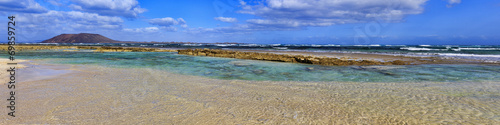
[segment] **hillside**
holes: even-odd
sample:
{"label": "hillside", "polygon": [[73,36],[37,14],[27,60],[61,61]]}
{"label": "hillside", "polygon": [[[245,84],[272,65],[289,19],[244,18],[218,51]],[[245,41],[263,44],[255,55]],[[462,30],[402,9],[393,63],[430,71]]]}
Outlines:
{"label": "hillside", "polygon": [[41,43],[117,43],[121,41],[119,41],[113,40],[98,34],[82,33],[78,34],[63,34],[59,35],[47,40],[42,41]]}

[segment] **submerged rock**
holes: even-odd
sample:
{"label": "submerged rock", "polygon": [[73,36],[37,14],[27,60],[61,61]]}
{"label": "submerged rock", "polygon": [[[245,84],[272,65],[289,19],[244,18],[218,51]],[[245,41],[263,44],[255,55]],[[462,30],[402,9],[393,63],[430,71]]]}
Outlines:
{"label": "submerged rock", "polygon": [[306,70],[309,71],[313,71],[314,69],[314,67],[307,67]]}
{"label": "submerged rock", "polygon": [[405,68],[401,66],[360,66],[360,68],[367,69],[383,70],[387,70],[396,69]]}
{"label": "submerged rock", "polygon": [[251,71],[255,74],[262,74],[266,72],[263,70],[259,69],[257,70],[253,70]]}
{"label": "submerged rock", "polygon": [[238,61],[233,61],[228,63],[238,67],[243,67],[250,66],[252,65],[244,62]]}

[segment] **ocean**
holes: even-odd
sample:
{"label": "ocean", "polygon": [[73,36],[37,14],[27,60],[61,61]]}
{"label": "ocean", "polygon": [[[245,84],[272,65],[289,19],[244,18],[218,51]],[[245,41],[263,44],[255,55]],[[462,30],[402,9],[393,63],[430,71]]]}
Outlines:
{"label": "ocean", "polygon": [[[211,124],[229,123],[234,124],[253,124],[257,123],[272,124],[349,124],[357,123],[368,124],[498,124],[500,120],[499,98],[500,65],[494,63],[458,64],[383,65],[359,66],[327,66],[304,64],[198,56],[180,55],[175,52],[96,52],[92,50],[81,49],[67,52],[68,48],[57,50],[29,50],[17,51],[16,58],[28,60],[25,67],[15,74],[20,76],[19,80],[28,79],[17,83],[24,103],[19,103],[19,107],[27,107],[27,112],[19,112],[19,116],[34,117],[30,119],[17,119],[0,121],[6,123],[49,123],[54,124],[124,122],[123,118],[133,120],[126,123],[146,123]],[[269,50],[278,51],[321,52],[332,51],[344,53],[372,53],[409,56],[442,56],[446,58],[479,58],[485,61],[494,61],[499,54],[495,46],[429,46],[425,45],[403,46],[368,45],[363,46],[309,45],[258,45],[207,45],[152,45],[152,47],[177,48],[201,48]],[[7,52],[0,52],[0,57],[8,57]],[[101,46],[109,46],[106,44],[95,44]],[[138,119],[138,115],[145,116]]]}
{"label": "ocean", "polygon": [[29,44],[60,45],[73,45],[86,46],[84,45],[93,46],[110,46],[133,47],[144,47],[167,48],[173,48],[190,49],[199,48],[222,49],[236,49],[259,50],[264,50],[293,51],[320,52],[329,52],[352,53],[371,53],[391,55],[398,55],[418,57],[436,57],[459,58],[481,60],[489,62],[500,62],[500,45],[377,45],[379,44],[371,45],[346,45],[324,44],[194,44],[158,44],[136,43],[96,43],[98,44],[90,43],[26,43]]}
{"label": "ocean", "polygon": [[[393,66],[325,66],[301,64],[236,59],[179,55],[174,52],[114,52],[104,53],[92,52],[92,50],[68,52],[61,50],[40,50],[38,51],[22,51],[17,53],[17,58],[30,60],[35,59],[50,63],[69,64],[101,65],[113,67],[126,68],[151,68],[164,70],[180,74],[202,76],[220,79],[232,79],[266,81],[331,81],[354,82],[423,82],[427,81],[438,82],[462,82],[487,81],[489,80],[496,81],[500,80],[500,67],[496,65],[474,64],[431,64],[415,65]],[[496,63],[500,62],[500,46],[483,46],[479,45],[475,46],[433,45],[308,45],[286,44],[138,44],[133,44],[127,43],[125,44],[46,44],[49,45],[85,45],[143,47],[172,48],[196,48],[262,50],[291,51],[324,52],[357,53],[373,53],[391,55],[416,56],[431,56],[449,58],[458,58],[473,59]],[[0,56],[8,57],[3,52]]]}

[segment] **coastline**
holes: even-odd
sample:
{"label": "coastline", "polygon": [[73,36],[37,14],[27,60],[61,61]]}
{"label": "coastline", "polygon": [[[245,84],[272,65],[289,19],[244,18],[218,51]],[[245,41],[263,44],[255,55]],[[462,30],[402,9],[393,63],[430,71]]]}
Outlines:
{"label": "coastline", "polygon": [[1,106],[0,125],[178,125],[500,125],[500,1],[422,0],[229,0],[182,1],[160,0],[0,0],[0,15],[5,15],[3,21],[8,38],[0,41],[0,94]]}
{"label": "coastline", "polygon": [[[332,52],[320,52],[298,51],[261,50],[243,49],[207,49],[211,51],[232,51],[240,53],[250,53],[254,55],[266,57],[270,54],[274,56],[267,61],[287,62],[291,60],[289,59],[282,60],[285,58],[299,58],[306,59],[310,58],[314,60],[305,60],[305,64],[317,64],[313,61],[320,60],[325,60],[324,64],[320,61],[317,65],[394,65],[392,64],[401,65],[437,64],[477,64],[500,65],[500,62],[490,62],[482,60],[447,57],[417,57],[398,55],[392,55],[377,53],[354,53]],[[196,49],[184,48],[161,48],[139,47],[119,47],[97,46],[58,46],[36,45],[19,45],[16,47],[19,51],[30,50],[62,50],[66,52],[85,50],[91,50],[94,52],[163,52],[183,52],[187,55],[192,55],[199,56],[197,49],[198,50],[207,50],[200,48]],[[5,45],[0,45],[0,48],[6,49]],[[188,50],[192,52],[196,51],[196,53],[188,54]],[[267,60],[265,59],[252,59],[250,60]],[[228,58],[235,58],[234,54],[232,56]],[[240,58],[243,59],[251,59],[249,58]],[[354,63],[356,62],[364,62],[362,63]],[[225,56],[217,56],[220,57],[227,57]]]}
{"label": "coastline", "polygon": [[54,77],[19,83],[19,101],[18,107],[25,107],[19,110],[18,114],[22,119],[15,118],[1,121],[0,124],[32,124],[36,123],[51,124],[110,123],[143,124],[167,123],[176,124],[275,124],[279,123],[290,124],[405,124],[462,124],[473,123],[496,124],[500,123],[500,110],[498,104],[500,83],[495,81],[472,83],[429,82],[415,83],[371,83],[349,82],[309,82],[222,80],[196,76],[181,75],[159,70],[147,68],[113,68],[91,65],[79,65],[59,64],[51,66],[46,64],[40,64],[40,69],[49,69],[58,70],[61,65],[72,72],[58,74]]}

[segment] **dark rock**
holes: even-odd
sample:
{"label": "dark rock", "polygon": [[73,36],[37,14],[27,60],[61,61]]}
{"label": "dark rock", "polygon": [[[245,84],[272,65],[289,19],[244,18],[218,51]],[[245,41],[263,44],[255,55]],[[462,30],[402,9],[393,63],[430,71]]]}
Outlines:
{"label": "dark rock", "polygon": [[282,62],[303,63],[307,64],[326,65],[335,66],[358,65],[408,65],[410,64],[404,61],[397,60],[390,62],[383,62],[371,60],[363,60],[359,61],[353,60],[342,60],[337,58],[323,57],[306,56],[300,55],[290,55],[276,54],[268,53],[246,52],[241,52],[228,50],[210,49],[187,49],[185,50],[178,50],[178,54],[188,55],[201,56],[223,57],[232,58],[258,60],[275,61]]}
{"label": "dark rock", "polygon": [[252,65],[244,62],[236,61],[232,61],[234,62],[228,62],[231,64],[238,67],[245,67],[250,66]]}
{"label": "dark rock", "polygon": [[261,74],[265,73],[265,71],[260,69],[256,70],[252,70],[253,73],[257,74]]}
{"label": "dark rock", "polygon": [[307,67],[306,70],[309,71],[313,71],[314,69],[314,67]]}

